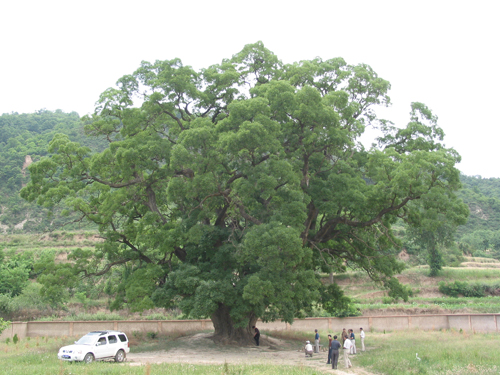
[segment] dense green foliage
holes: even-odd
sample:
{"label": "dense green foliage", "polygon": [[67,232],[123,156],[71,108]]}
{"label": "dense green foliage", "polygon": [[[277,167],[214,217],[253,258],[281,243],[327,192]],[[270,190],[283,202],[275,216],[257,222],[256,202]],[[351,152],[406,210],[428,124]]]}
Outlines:
{"label": "dense green foliage", "polygon": [[449,245],[453,253],[457,253],[481,257],[500,259],[500,178],[481,178],[481,176],[469,176],[461,175],[462,189],[458,192],[458,196],[468,205],[470,212],[469,218],[465,224],[458,227],[454,238],[457,245]]}
{"label": "dense green foliage", "polygon": [[0,334],[6,329],[9,327],[10,323],[9,321],[4,321],[3,318],[0,318]]}
{"label": "dense green foliage", "polygon": [[[77,249],[71,255],[72,264],[48,265],[40,281],[58,304],[57,286],[63,279],[67,286],[76,285],[80,276],[102,276],[120,265],[121,273],[114,304],[140,310],[155,306],[177,306],[192,317],[211,316],[217,334],[226,337],[247,333],[256,319],[290,321],[339,296],[338,290],[326,288],[319,280],[319,272],[343,272],[348,267],[361,269],[391,289],[392,297],[408,298],[408,291],[393,277],[404,268],[396,258],[398,240],[390,228],[400,219],[412,227],[433,231],[441,225],[443,214],[451,227],[463,222],[468,210],[454,193],[461,185],[455,164],[460,158],[454,150],[442,146],[443,133],[430,110],[422,103],[412,103],[409,124],[401,129],[376,117],[373,106],[389,104],[389,83],[381,78],[367,65],[348,65],[342,58],[283,64],[259,42],[217,65],[196,72],[178,59],[143,64],[137,71],[118,80],[118,88],[110,88],[101,95],[94,115],[85,118],[87,133],[110,143],[103,152],[95,152],[63,135],[56,135],[49,145],[49,155],[30,166],[31,180],[21,193],[24,198],[52,208],[62,203],[82,219],[96,224],[105,240],[94,252]],[[368,124],[379,125],[382,133],[377,146],[367,151],[357,140]],[[135,97],[142,97],[140,106],[134,104]]]}
{"label": "dense green foliage", "polygon": [[24,252],[16,255],[13,251],[6,255],[0,247],[0,295],[3,294],[13,297],[19,295],[26,286],[34,263],[33,254],[29,252]]}

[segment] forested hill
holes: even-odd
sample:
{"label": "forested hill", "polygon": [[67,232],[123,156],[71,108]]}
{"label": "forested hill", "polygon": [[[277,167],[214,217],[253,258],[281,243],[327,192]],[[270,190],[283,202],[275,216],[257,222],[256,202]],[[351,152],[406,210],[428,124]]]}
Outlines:
{"label": "forested hill", "polygon": [[47,218],[42,209],[33,204],[29,204],[19,197],[19,191],[29,178],[27,169],[27,165],[32,161],[36,161],[47,154],[48,144],[56,133],[66,134],[72,140],[94,149],[99,149],[103,145],[95,139],[89,138],[84,135],[79,115],[75,112],[65,113],[60,110],[54,111],[41,110],[31,114],[22,114],[14,113],[0,115],[0,204],[1,208],[0,225],[0,232],[16,230],[33,231],[44,231],[50,226],[58,225],[56,217],[52,223]]}
{"label": "forested hill", "polygon": [[466,224],[458,228],[457,235],[457,240],[462,246],[466,250],[476,256],[493,256],[496,258],[500,257],[500,178],[481,178],[481,176],[469,176],[461,175],[462,189],[458,194],[469,207],[470,211],[470,215]]}
{"label": "forested hill", "polygon": [[[55,217],[48,221],[45,211],[35,205],[31,205],[21,199],[18,193],[29,177],[25,162],[30,159],[36,161],[46,154],[48,145],[56,133],[66,134],[72,140],[96,150],[103,148],[104,142],[84,136],[83,127],[77,112],[65,113],[59,110],[53,112],[45,110],[30,114],[4,114],[0,116],[0,204],[2,208],[2,214],[0,218],[0,232],[21,231],[30,232],[43,231],[61,224],[61,220]],[[465,251],[479,255],[485,252],[498,251],[500,256],[500,178],[490,178],[486,179],[479,176],[469,176],[461,175],[463,188],[458,194],[470,208],[470,215],[467,224],[458,228],[456,239],[458,243]]]}

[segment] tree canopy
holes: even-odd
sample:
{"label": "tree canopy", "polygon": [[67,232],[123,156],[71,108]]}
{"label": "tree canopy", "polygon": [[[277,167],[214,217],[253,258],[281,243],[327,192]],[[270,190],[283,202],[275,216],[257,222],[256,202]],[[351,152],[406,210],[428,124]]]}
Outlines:
{"label": "tree canopy", "polygon": [[[373,278],[404,294],[393,276],[403,268],[396,258],[398,243],[390,228],[400,218],[414,227],[445,214],[451,222],[460,222],[467,214],[467,208],[453,193],[460,187],[459,174],[455,167],[460,155],[440,143],[444,135],[431,111],[422,103],[412,103],[409,124],[404,129],[377,118],[374,107],[390,105],[389,82],[379,77],[367,64],[349,65],[342,58],[309,60],[286,65],[258,41],[217,65],[196,71],[179,60],[144,62],[134,73],[118,79],[117,86],[102,92],[93,115],[84,118],[86,134],[107,139],[109,146],[98,154],[60,134],[50,142],[49,155],[30,167],[31,180],[21,193],[24,198],[52,208],[61,204],[97,225],[105,241],[94,252],[77,250],[72,253],[74,275],[86,276],[101,275],[118,266],[125,266],[121,282],[116,288],[115,308],[123,304],[136,309],[177,306],[188,316],[212,318],[217,336],[224,338],[246,337],[257,319],[293,321],[319,304],[333,311],[345,302],[335,285],[325,286],[320,282],[319,272],[343,272],[348,267],[364,270]],[[358,141],[367,126],[377,126],[382,133],[374,147],[367,149]]]}

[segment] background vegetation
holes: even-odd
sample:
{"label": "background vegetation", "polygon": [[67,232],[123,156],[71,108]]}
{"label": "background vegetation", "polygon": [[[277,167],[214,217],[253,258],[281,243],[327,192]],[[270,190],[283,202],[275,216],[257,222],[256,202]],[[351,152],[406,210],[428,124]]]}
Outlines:
{"label": "background vegetation", "polygon": [[[25,163],[27,155],[35,162],[47,154],[48,145],[56,133],[66,134],[70,139],[94,150],[101,150],[105,144],[95,138],[89,138],[84,135],[79,115],[75,112],[65,113],[59,110],[55,111],[40,110],[35,113],[27,114],[12,113],[0,115],[0,231],[9,232],[42,232],[52,228],[58,227],[71,220],[47,216],[47,211],[20,198],[19,191],[27,182],[29,178],[27,167]],[[74,228],[81,227],[80,223],[69,226]]]}
{"label": "background vegetation", "polygon": [[[47,145],[56,133],[67,134],[70,139],[95,150],[103,149],[104,143],[94,138],[86,138],[78,114],[40,110],[32,114],[3,114],[0,118],[0,261],[0,317],[7,319],[88,319],[110,317],[115,319],[135,317],[174,318],[182,317],[182,312],[176,308],[171,311],[159,309],[137,314],[130,313],[127,309],[110,314],[111,298],[118,293],[116,280],[127,276],[127,269],[123,268],[107,276],[83,280],[77,287],[66,291],[61,288],[46,290],[38,278],[42,271],[55,262],[68,262],[68,256],[72,250],[92,251],[99,240],[95,228],[72,222],[73,217],[59,218],[48,216],[45,209],[21,200],[18,193],[29,177],[27,169],[22,167],[28,154],[34,162],[47,153]],[[461,175],[463,187],[459,194],[471,211],[466,224],[458,228],[453,241],[439,246],[444,267],[435,278],[429,278],[428,253],[402,222],[396,225],[395,230],[404,247],[403,258],[409,268],[397,277],[412,289],[414,293],[407,302],[390,298],[382,287],[352,269],[345,274],[335,275],[334,279],[356,304],[347,311],[338,311],[338,316],[390,312],[411,313],[417,311],[500,312],[500,229],[500,179]],[[316,308],[312,315],[327,314],[320,308]],[[323,276],[326,283],[330,280],[327,274]]]}

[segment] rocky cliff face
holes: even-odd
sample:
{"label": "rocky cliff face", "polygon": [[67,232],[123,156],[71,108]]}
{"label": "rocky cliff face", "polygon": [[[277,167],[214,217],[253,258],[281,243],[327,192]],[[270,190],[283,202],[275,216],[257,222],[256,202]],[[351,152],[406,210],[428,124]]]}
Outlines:
{"label": "rocky cliff face", "polygon": [[[33,163],[33,161],[30,155],[26,155],[25,158],[25,160],[22,167],[21,172],[23,176],[23,179],[27,178],[26,177],[27,172],[27,168]],[[23,187],[26,185],[23,181],[22,186]]]}

